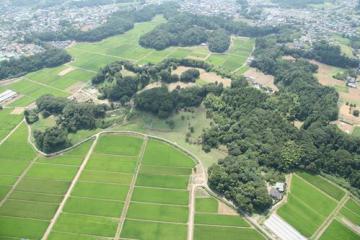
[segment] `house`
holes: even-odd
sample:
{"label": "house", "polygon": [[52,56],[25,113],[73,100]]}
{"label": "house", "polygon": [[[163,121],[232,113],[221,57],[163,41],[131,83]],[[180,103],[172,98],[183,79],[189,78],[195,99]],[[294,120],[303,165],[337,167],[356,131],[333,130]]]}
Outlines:
{"label": "house", "polygon": [[282,193],[285,192],[286,187],[286,183],[282,182],[277,182],[274,187],[280,192]]}
{"label": "house", "polygon": [[346,85],[349,87],[353,88],[357,88],[356,79],[356,78],[349,76],[347,76],[346,81]]}
{"label": "house", "polygon": [[281,200],[283,196],[283,195],[279,190],[274,187],[271,187],[270,192],[270,196],[277,201]]}
{"label": "house", "polygon": [[18,95],[17,93],[11,90],[6,90],[6,91],[0,94],[0,104],[6,103],[7,102],[17,97]]}

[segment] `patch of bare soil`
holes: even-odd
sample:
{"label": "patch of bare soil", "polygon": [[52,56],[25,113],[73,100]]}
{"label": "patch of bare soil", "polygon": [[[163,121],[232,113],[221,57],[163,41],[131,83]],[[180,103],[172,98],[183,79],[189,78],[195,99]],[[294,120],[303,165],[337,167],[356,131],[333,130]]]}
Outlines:
{"label": "patch of bare soil", "polygon": [[273,90],[274,91],[278,91],[278,87],[274,84],[274,76],[270,75],[267,75],[260,71],[254,68],[250,68],[249,70],[244,73],[244,76],[250,79],[264,87],[267,87]]}
{"label": "patch of bare soil", "polygon": [[[199,70],[200,74],[200,79],[208,83],[222,83],[224,87],[230,87],[231,83],[231,79],[223,77],[214,72],[207,72],[203,69],[196,68]],[[173,73],[178,74],[179,76],[184,72],[189,69],[192,69],[189,67],[179,66],[177,69],[172,72]]]}
{"label": "patch of bare soil", "polygon": [[16,82],[22,80],[22,79],[20,76],[19,78],[15,78],[3,80],[0,81],[0,86],[5,86]]}
{"label": "patch of bare soil", "polygon": [[294,126],[299,129],[303,126],[304,122],[296,120],[295,122],[294,120]]}
{"label": "patch of bare soil", "polygon": [[225,215],[231,215],[235,216],[239,214],[232,208],[222,202],[219,201],[218,208],[218,214]]}
{"label": "patch of bare soil", "polygon": [[309,61],[314,64],[318,65],[318,72],[316,75],[316,76],[321,84],[325,86],[334,86],[338,85],[341,86],[345,86],[345,82],[337,79],[333,78],[333,74],[335,70],[336,72],[336,68],[313,60]]}
{"label": "patch of bare soil", "polygon": [[282,59],[285,60],[289,61],[293,61],[297,60],[293,57],[288,55],[287,56],[283,56]]}
{"label": "patch of bare soil", "polygon": [[23,113],[25,109],[26,108],[21,107],[18,107],[14,108],[14,110],[9,114],[15,115],[19,115]]}
{"label": "patch of bare soil", "polygon": [[339,118],[341,121],[351,125],[355,125],[360,124],[360,117],[356,117],[352,114],[353,110],[358,109],[359,108],[351,108],[350,110],[350,106],[345,105],[347,104],[343,104],[340,106],[339,113]]}
{"label": "patch of bare soil", "polygon": [[78,82],[74,84],[67,88],[66,91],[71,93],[72,94],[76,93],[77,92],[85,86],[86,86],[86,83],[80,82]]}
{"label": "patch of bare soil", "polygon": [[180,82],[181,81],[173,83],[168,84],[168,87],[169,91],[172,91],[178,88],[187,88],[192,87],[197,85],[194,83],[188,83]]}
{"label": "patch of bare soil", "polygon": [[339,120],[335,121],[334,124],[336,124],[340,130],[341,129],[344,133],[345,132],[349,134],[352,133],[352,132],[354,128],[355,127],[351,124],[350,123]]}
{"label": "patch of bare soil", "polygon": [[75,70],[75,68],[73,67],[69,67],[63,70],[59,73],[58,72],[58,76],[64,76],[69,73]]}

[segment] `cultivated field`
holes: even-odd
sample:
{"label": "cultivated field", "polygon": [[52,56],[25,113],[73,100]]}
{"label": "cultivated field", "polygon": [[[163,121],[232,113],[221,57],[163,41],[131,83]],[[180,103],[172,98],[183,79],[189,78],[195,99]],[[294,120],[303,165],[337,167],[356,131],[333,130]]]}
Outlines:
{"label": "cultivated field", "polygon": [[[80,147],[59,157],[49,159],[45,159],[36,155],[32,149],[27,143],[27,130],[24,124],[0,148],[12,148],[7,150],[8,156],[2,156],[12,163],[3,162],[1,170],[9,177],[9,183],[14,187],[7,189],[7,194],[1,203],[0,208],[0,239],[40,239],[43,235],[59,205],[73,178],[76,173],[81,162],[89,148],[90,143],[84,144]],[[5,153],[3,149],[0,153]],[[12,176],[14,180],[10,180]]]}
{"label": "cultivated field", "polygon": [[350,199],[347,192],[322,177],[300,172],[293,175],[287,202],[277,210],[277,214],[284,220],[297,230],[301,234],[306,237],[316,239],[359,239],[359,232],[357,232],[355,227],[359,219],[356,215],[360,213],[360,206],[355,201]]}
{"label": "cultivated field", "polygon": [[[216,199],[209,196],[197,196],[195,203],[195,211],[196,209],[195,217],[194,240],[215,240],[219,239],[234,240],[258,240],[265,239],[260,233],[250,226],[250,224],[229,207],[219,202]],[[227,208],[226,210],[223,208]]]}

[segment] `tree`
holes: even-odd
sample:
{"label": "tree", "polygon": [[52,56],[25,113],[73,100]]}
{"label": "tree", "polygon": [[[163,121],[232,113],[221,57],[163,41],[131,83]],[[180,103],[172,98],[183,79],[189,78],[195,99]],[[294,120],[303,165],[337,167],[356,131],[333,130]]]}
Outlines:
{"label": "tree", "polygon": [[360,111],[357,109],[353,111],[353,115],[356,117],[359,117],[360,113]]}
{"label": "tree", "polygon": [[211,33],[209,37],[208,42],[209,46],[208,46],[210,51],[213,52],[219,53],[223,53],[229,49],[231,40],[230,37],[230,36],[225,30],[219,29],[221,30],[216,30]]}
{"label": "tree", "polygon": [[37,147],[42,151],[46,153],[52,153],[66,148],[70,146],[71,145],[69,139],[68,139],[66,130],[63,129],[58,127],[47,128],[44,132],[36,131],[34,131],[34,136]]}
{"label": "tree", "polygon": [[182,73],[180,77],[180,81],[188,83],[189,82],[194,82],[199,78],[200,74],[199,70],[195,69],[189,69],[187,70]]}

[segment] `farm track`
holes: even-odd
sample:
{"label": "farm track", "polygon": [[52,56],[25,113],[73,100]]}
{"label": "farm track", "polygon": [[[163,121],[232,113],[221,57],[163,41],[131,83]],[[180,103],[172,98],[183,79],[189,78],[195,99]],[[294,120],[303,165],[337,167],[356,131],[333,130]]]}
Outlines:
{"label": "farm track", "polygon": [[89,150],[80,167],[71,183],[71,184],[67,191],[54,216],[51,220],[49,225],[44,234],[42,238],[44,240],[48,239],[49,235],[63,210],[65,205],[67,201],[70,197],[70,195],[81,175],[81,174],[85,168],[87,163],[90,158],[93,151],[97,143],[99,136],[100,135],[96,135],[96,137]]}
{"label": "farm track", "polygon": [[126,197],[125,203],[123,207],[116,233],[114,239],[114,240],[118,240],[120,239],[120,235],[122,231],[125,221],[126,216],[130,205],[131,200],[135,186],[136,182],[141,166],[148,140],[147,136],[146,138],[145,136],[144,140],[139,156],[135,172],[132,179],[127,196]]}

